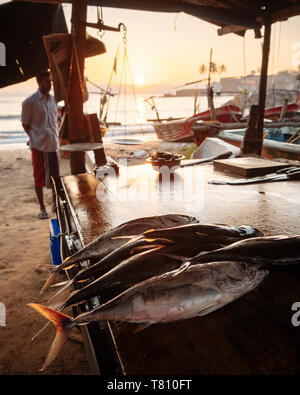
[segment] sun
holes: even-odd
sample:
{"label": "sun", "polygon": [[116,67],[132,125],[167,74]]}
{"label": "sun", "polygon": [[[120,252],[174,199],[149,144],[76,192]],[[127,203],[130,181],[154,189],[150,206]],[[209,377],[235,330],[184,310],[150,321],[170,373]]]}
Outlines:
{"label": "sun", "polygon": [[135,79],[136,85],[140,86],[144,85],[145,81],[144,75],[140,74],[138,74]]}

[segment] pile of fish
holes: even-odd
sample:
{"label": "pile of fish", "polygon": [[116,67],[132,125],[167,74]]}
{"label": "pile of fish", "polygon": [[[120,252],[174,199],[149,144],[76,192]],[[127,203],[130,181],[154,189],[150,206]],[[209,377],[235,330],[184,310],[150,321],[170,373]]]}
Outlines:
{"label": "pile of fish", "polygon": [[[204,315],[216,310],[248,293],[260,284],[274,265],[286,265],[300,263],[300,236],[277,236],[265,237],[262,232],[249,226],[231,226],[211,224],[201,224],[195,218],[182,215],[163,215],[152,217],[140,218],[123,224],[108,231],[64,261],[60,266],[54,268],[42,291],[44,293],[61,271],[77,265],[80,271],[55,296],[68,287],[87,281],[87,285],[71,293],[56,310],[36,303],[29,304],[56,325],[57,330],[55,338],[42,369],[46,368],[56,357],[72,329],[78,325],[100,320],[140,323],[142,328],[153,324],[181,320]],[[86,301],[95,296],[99,296],[101,303],[99,307],[73,318],[62,313],[63,308]],[[80,262],[99,260],[87,268],[80,270]]]}

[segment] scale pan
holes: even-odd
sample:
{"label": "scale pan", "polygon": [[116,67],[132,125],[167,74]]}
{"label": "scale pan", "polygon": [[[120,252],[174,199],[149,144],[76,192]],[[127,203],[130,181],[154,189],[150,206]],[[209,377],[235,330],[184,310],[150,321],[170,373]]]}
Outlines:
{"label": "scale pan", "polygon": [[84,142],[80,143],[76,143],[63,145],[59,147],[60,150],[67,151],[74,151],[72,152],[81,151],[91,151],[103,148],[103,144],[101,143],[87,143]]}
{"label": "scale pan", "polygon": [[111,141],[116,144],[132,145],[143,144],[145,141],[137,139],[115,139]]}

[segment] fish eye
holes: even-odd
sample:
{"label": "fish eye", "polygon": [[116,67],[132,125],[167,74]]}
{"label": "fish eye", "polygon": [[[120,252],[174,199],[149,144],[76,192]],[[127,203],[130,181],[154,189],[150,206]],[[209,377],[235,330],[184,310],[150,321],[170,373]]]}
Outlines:
{"label": "fish eye", "polygon": [[243,270],[246,270],[247,268],[247,264],[245,262],[241,262],[240,264],[240,268]]}

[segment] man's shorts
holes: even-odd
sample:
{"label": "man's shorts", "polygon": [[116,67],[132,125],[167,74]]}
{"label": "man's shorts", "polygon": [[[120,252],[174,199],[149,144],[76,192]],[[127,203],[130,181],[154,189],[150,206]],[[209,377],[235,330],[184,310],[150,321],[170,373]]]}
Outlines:
{"label": "man's shorts", "polygon": [[50,177],[56,178],[59,177],[59,166],[57,154],[56,152],[44,152],[31,148],[32,156],[32,164],[33,168],[34,182],[36,187],[50,186]]}

